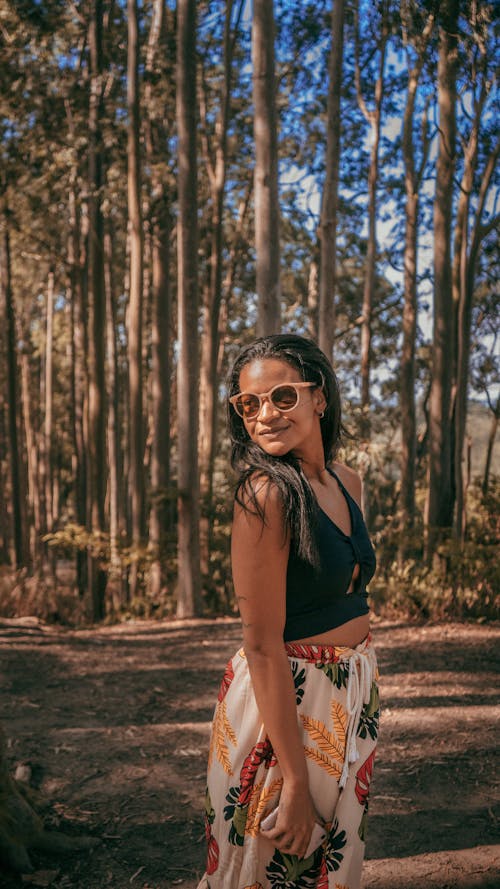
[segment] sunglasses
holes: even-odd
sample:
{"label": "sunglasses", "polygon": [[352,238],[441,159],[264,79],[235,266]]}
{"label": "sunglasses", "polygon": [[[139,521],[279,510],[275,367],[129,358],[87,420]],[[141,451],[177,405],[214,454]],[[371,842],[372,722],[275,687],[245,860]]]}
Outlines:
{"label": "sunglasses", "polygon": [[311,382],[303,382],[299,383],[294,383],[278,384],[266,393],[257,394],[249,392],[238,393],[228,399],[239,416],[247,420],[256,418],[262,409],[262,404],[264,399],[268,399],[272,405],[274,407],[281,412],[287,412],[293,410],[299,404],[300,396],[300,390],[306,388],[316,388],[318,384]]}

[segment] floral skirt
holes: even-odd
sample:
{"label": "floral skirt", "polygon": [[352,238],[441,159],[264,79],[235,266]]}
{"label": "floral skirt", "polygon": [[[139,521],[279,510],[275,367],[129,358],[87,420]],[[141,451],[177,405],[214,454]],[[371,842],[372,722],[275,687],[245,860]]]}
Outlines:
{"label": "floral skirt", "polygon": [[206,835],[208,848],[206,870],[197,889],[358,889],[361,877],[370,783],[373,770],[379,719],[378,674],[374,649],[369,635],[357,648],[289,643],[285,645],[295,686],[297,716],[307,762],[310,791],[317,811],[326,825],[327,839],[306,860],[280,851],[260,833],[260,822],[277,806],[282,782],[280,768],[263,726],[256,703],[244,650],[237,652],[227,665],[218,696],[213,722],[209,755],[206,803]]}

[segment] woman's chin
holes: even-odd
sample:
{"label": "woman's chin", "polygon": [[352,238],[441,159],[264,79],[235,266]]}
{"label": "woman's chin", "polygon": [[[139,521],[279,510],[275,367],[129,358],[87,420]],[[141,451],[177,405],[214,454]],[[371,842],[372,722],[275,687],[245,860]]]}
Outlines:
{"label": "woman's chin", "polygon": [[262,438],[259,442],[260,447],[268,454],[271,456],[284,456],[290,451],[290,446],[281,441],[277,440],[262,440]]}

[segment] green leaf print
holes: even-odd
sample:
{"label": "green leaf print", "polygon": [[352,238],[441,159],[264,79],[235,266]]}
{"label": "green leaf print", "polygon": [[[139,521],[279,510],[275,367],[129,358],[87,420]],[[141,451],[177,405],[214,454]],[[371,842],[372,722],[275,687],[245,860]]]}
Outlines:
{"label": "green leaf print", "polygon": [[371,690],[370,699],[368,703],[364,705],[363,709],[360,716],[360,720],[357,733],[358,736],[364,739],[368,734],[373,741],[378,737],[379,711],[379,693],[377,683],[373,682]]}
{"label": "green leaf print", "polygon": [[298,661],[291,661],[291,670],[294,682],[296,697],[296,705],[299,706],[304,695],[304,687],[306,675],[304,667],[299,672],[299,665]]}
{"label": "green leaf print", "polygon": [[272,889],[315,889],[322,855],[322,851],[320,847],[310,856],[306,859],[301,859],[294,855],[283,854],[276,848],[273,858],[265,870]]}
{"label": "green leaf print", "polygon": [[349,673],[349,668],[347,664],[342,663],[328,663],[326,664],[316,663],[316,668],[322,670],[334,685],[339,689],[347,686],[347,681]]}

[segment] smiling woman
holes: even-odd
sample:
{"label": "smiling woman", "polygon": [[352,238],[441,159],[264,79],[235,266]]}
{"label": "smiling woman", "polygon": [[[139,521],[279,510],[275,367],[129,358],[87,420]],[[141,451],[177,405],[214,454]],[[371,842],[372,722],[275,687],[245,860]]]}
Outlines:
{"label": "smiling woman", "polygon": [[329,361],[312,341],[296,335],[277,335],[259,339],[243,350],[236,360],[229,382],[229,425],[232,442],[232,466],[239,472],[232,533],[232,562],[234,585],[243,626],[243,646],[227,665],[216,705],[210,749],[206,808],[207,864],[199,889],[242,889],[246,887],[304,889],[359,886],[364,849],[364,832],[378,727],[378,696],[376,659],[369,633],[369,613],[366,588],[375,570],[375,559],[361,511],[361,483],[355,472],[335,460],[343,430],[338,383]]}

